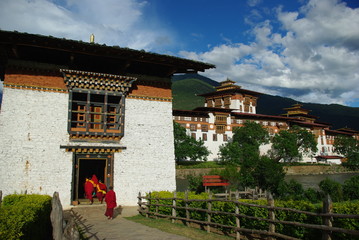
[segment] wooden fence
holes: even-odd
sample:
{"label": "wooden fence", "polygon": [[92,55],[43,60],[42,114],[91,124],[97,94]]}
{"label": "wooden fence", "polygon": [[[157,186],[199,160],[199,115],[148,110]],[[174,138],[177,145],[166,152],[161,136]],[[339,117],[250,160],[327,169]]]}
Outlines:
{"label": "wooden fence", "polygon": [[[189,227],[191,222],[204,226],[207,230],[207,232],[211,232],[211,228],[217,228],[230,229],[235,232],[236,239],[240,240],[241,233],[262,235],[269,237],[269,239],[274,239],[278,238],[283,239],[289,239],[293,240],[297,238],[276,232],[275,228],[275,224],[280,224],[319,230],[322,232],[322,240],[331,240],[332,232],[342,233],[355,236],[359,236],[359,231],[355,230],[345,229],[331,226],[335,218],[342,218],[359,219],[359,215],[339,214],[332,213],[333,206],[329,195],[323,202],[323,213],[316,213],[293,209],[274,206],[274,201],[270,193],[267,198],[268,205],[257,205],[238,201],[239,199],[239,193],[237,192],[234,200],[214,199],[211,194],[210,194],[208,199],[188,199],[188,193],[186,192],[184,198],[177,198],[177,193],[175,191],[173,198],[163,198],[151,197],[151,193],[146,196],[142,196],[139,192],[138,199],[139,212],[147,217],[151,216],[167,218],[171,219],[173,224],[177,220],[183,221]],[[322,218],[322,225],[311,224],[289,221],[285,221],[276,219],[275,214],[275,210],[280,210]],[[240,205],[251,207],[262,208],[268,209],[268,217],[264,218],[252,216],[248,216],[240,213],[239,208]],[[241,218],[269,222],[268,230],[249,229],[241,227]],[[229,202],[235,204],[235,212],[212,211],[212,203],[217,201],[224,202]],[[236,220],[236,226],[227,225],[216,223],[210,220],[216,215],[221,215],[234,216]],[[190,218],[190,211],[202,212],[206,213],[206,221],[195,220]],[[207,209],[189,207],[190,202],[206,202]],[[172,215],[159,214],[159,207],[167,207],[172,209]],[[172,205],[159,204],[159,200],[172,200]],[[177,210],[185,210],[186,217],[181,217],[177,216]],[[183,201],[185,206],[178,206],[177,201]],[[155,211],[150,211],[150,207],[154,207]]]}

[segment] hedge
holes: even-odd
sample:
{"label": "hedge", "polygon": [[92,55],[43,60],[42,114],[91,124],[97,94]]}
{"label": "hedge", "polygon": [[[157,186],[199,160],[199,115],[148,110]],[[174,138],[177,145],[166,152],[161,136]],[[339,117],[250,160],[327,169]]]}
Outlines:
{"label": "hedge", "polygon": [[[276,232],[302,239],[321,239],[321,232],[318,230],[310,229],[288,225],[276,224]],[[279,210],[275,210],[275,215],[277,220],[291,221],[310,224],[322,225],[322,217],[310,216],[305,214]],[[322,204],[313,204],[307,201],[287,201],[275,200],[275,207],[282,207],[317,213],[322,212]],[[350,214],[359,214],[359,201],[342,202],[333,203],[333,213]],[[264,218],[268,218],[268,210],[264,208],[253,207],[249,206],[239,205],[239,212],[244,215]],[[354,219],[334,218],[333,227],[355,230],[359,230],[359,219]],[[268,230],[268,222],[249,219],[245,218],[241,218],[241,227],[251,229]],[[235,204],[231,202],[216,201],[212,203],[212,211],[235,212]],[[226,215],[212,215],[211,222],[232,226],[236,225],[235,217]],[[199,211],[190,211],[190,218],[195,220],[206,221],[206,213]],[[173,193],[163,191],[161,192],[151,192],[151,198],[173,198]],[[188,192],[188,199],[208,199],[208,193],[203,193],[197,195],[193,192]],[[240,199],[241,202],[265,206],[267,206],[267,200],[252,200]],[[207,202],[189,202],[188,206],[192,208],[198,208],[207,209]],[[171,207],[160,206],[157,213],[171,216],[172,212]],[[356,237],[337,233],[333,233],[333,239],[355,239]],[[165,199],[163,200],[158,200],[158,204],[172,205],[172,199]],[[185,210],[177,209],[177,217],[186,217]],[[185,207],[185,203],[181,200],[176,201],[177,206]],[[177,192],[177,198],[184,198],[184,192]],[[149,210],[155,213],[155,206],[151,206]],[[150,201],[155,204],[155,200]]]}
{"label": "hedge", "polygon": [[27,239],[31,240],[52,239],[52,229],[50,217],[51,209],[51,197],[46,195],[39,195],[33,194],[29,195],[21,194],[15,194],[11,195],[8,195],[4,197],[0,211],[0,239],[5,239],[9,240],[18,239]]}

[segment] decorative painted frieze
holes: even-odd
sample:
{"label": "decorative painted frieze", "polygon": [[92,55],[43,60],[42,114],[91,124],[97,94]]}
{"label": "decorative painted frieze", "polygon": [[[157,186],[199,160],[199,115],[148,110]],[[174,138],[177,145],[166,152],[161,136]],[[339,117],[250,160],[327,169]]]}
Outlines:
{"label": "decorative painted frieze", "polygon": [[121,92],[125,94],[129,91],[131,87],[133,82],[137,80],[137,78],[125,76],[101,73],[82,71],[64,69],[60,69],[60,72],[63,74],[65,83],[69,89],[78,88],[87,89],[108,91]]}

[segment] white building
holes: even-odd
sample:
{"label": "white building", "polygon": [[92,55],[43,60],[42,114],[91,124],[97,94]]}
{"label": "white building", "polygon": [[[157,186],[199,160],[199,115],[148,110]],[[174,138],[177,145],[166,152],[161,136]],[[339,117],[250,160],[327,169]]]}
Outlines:
{"label": "white building", "polygon": [[4,195],[23,192],[52,195],[57,190],[64,207],[81,203],[84,195],[83,185],[86,177],[94,174],[108,186],[113,185],[118,197],[118,203],[122,205],[136,205],[139,192],[166,190],[172,191],[176,189],[172,115],[171,75],[175,73],[185,73],[189,71],[203,71],[214,66],[208,64],[167,56],[122,48],[15,32],[0,31],[0,77],[3,82],[3,97],[0,116],[0,189]]}
{"label": "white building", "polygon": [[[359,132],[351,130],[339,129],[341,130],[330,130],[330,124],[318,122],[317,117],[309,114],[310,110],[303,109],[301,104],[296,104],[289,108],[283,109],[287,112],[279,116],[257,114],[256,107],[258,98],[261,94],[257,92],[244,89],[234,84],[236,82],[229,80],[225,80],[220,86],[216,87],[216,91],[200,95],[205,98],[205,102],[204,107],[199,107],[190,111],[184,110],[173,110],[173,119],[187,129],[187,134],[197,139],[202,139],[205,145],[211,153],[208,158],[209,162],[218,160],[219,147],[232,139],[234,127],[242,127],[245,121],[253,121],[262,125],[269,133],[272,136],[282,130],[286,130],[293,125],[297,125],[308,130],[315,135],[318,145],[318,152],[313,156],[303,156],[303,162],[317,162],[317,158],[324,156],[331,156],[328,163],[332,163],[339,164],[341,157],[336,155],[334,147],[333,147],[335,136],[340,135],[344,135],[353,136],[359,139]],[[261,154],[265,154],[271,147],[270,143],[260,147]]]}

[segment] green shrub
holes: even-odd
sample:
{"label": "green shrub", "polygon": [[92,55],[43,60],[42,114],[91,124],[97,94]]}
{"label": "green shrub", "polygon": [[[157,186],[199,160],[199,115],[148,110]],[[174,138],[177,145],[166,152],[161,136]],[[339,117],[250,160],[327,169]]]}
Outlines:
{"label": "green shrub", "polygon": [[188,187],[190,191],[195,191],[197,193],[203,192],[205,189],[202,183],[203,177],[202,173],[201,175],[195,176],[197,175],[188,175],[187,178],[189,185]]}
{"label": "green shrub", "polygon": [[344,199],[349,200],[359,200],[359,175],[357,176],[351,177],[351,178],[346,180],[344,183],[343,187],[343,191]]}
{"label": "green shrub", "polygon": [[309,189],[304,190],[303,196],[304,194],[304,199],[310,202],[314,203],[318,203],[322,201],[322,197],[320,193],[312,188],[307,188]]}
{"label": "green shrub", "polygon": [[303,193],[304,195],[304,190],[302,184],[301,184],[297,181],[292,179],[288,182],[283,181],[279,184],[277,192],[277,197],[283,200],[304,200]]}
{"label": "green shrub", "polygon": [[[333,203],[333,213],[348,214],[354,215],[359,215],[359,201],[345,201],[347,202]],[[337,227],[342,228],[353,230],[358,230],[359,228],[359,219],[337,218],[333,221],[333,227]],[[332,239],[340,239],[351,240],[358,239],[358,236],[344,235],[346,234],[337,233],[333,233]]]}
{"label": "green shrub", "polygon": [[202,161],[178,161],[176,165],[176,168],[179,169],[187,169],[204,168],[221,168],[225,166],[220,162],[210,161],[206,162]]}
{"label": "green shrub", "polygon": [[322,180],[319,184],[320,190],[322,191],[323,197],[329,194],[333,202],[339,202],[343,200],[343,194],[342,185],[338,182],[335,181],[328,178],[324,179],[326,180]]}
{"label": "green shrub", "polygon": [[39,239],[44,239],[51,238],[51,233],[52,231],[50,218],[51,208],[51,197],[44,195],[36,195],[15,194],[4,197],[3,204],[0,209],[0,239]]}
{"label": "green shrub", "polygon": [[[276,232],[288,235],[296,238],[305,239],[321,239],[321,231],[289,225],[276,224]],[[311,216],[301,213],[296,213],[285,210],[275,210],[275,217],[279,220],[321,225],[323,220],[319,217]],[[314,204],[307,201],[297,201],[291,200],[287,201],[279,200],[275,200],[275,206],[279,207],[288,208],[317,213],[322,212],[322,204]],[[353,201],[351,202],[342,202],[333,204],[333,212],[345,214],[359,214],[359,201]],[[243,205],[239,205],[239,212],[244,215],[264,218],[268,218],[268,210],[264,208]],[[242,228],[262,230],[268,230],[268,222],[245,218],[241,218],[240,223]],[[359,229],[359,221],[355,219],[335,218],[332,226],[347,229]],[[212,211],[217,211],[235,213],[235,203],[224,201],[212,201]],[[212,214],[211,222],[232,226],[236,226],[235,216]],[[158,201],[162,204],[172,205],[173,193],[167,192],[152,192],[151,197],[168,198],[163,200]],[[190,218],[194,220],[207,221],[207,214],[202,211],[190,211]],[[189,202],[189,207],[195,208],[208,209],[208,202],[202,201]],[[196,199],[203,200],[208,199],[208,193],[203,193],[196,195],[193,191],[188,194],[188,199]],[[241,199],[240,202],[264,206],[268,205],[266,200],[249,200]],[[169,216],[173,213],[171,207],[159,207],[158,212]],[[355,239],[349,235],[337,234],[333,234],[333,239]],[[184,209],[177,209],[177,216],[185,218],[186,214]],[[179,206],[184,207],[186,202],[179,200],[175,203]],[[177,198],[184,198],[184,193],[177,192]],[[150,211],[154,212],[156,207],[151,207]]]}

